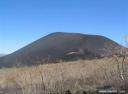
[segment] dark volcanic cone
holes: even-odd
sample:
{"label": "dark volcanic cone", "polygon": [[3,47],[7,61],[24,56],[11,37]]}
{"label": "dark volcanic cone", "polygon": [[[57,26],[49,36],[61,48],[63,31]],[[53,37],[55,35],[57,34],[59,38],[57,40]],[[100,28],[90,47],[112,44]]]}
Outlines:
{"label": "dark volcanic cone", "polygon": [[36,41],[21,49],[9,55],[0,58],[0,66],[3,67],[3,66],[8,67],[20,65],[34,65],[44,63],[54,62],[58,60],[67,60],[84,59],[89,59],[100,58],[110,56],[114,54],[119,54],[119,52],[122,47],[123,46],[121,46],[115,42],[105,37],[96,35],[88,35],[76,33],[63,33],[57,32],[59,33],[53,33],[42,38]]}

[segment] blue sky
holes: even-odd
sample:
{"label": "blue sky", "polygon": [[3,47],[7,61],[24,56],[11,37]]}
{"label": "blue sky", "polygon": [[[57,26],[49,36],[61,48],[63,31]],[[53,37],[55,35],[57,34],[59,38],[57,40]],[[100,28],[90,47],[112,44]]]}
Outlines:
{"label": "blue sky", "polygon": [[126,0],[0,0],[0,53],[3,53],[8,54],[13,52],[20,48],[21,48],[30,43],[50,33],[55,32],[76,32],[88,34],[96,34],[105,36],[112,39],[117,42],[121,44],[125,43],[124,42],[124,37],[128,35],[128,1]]}

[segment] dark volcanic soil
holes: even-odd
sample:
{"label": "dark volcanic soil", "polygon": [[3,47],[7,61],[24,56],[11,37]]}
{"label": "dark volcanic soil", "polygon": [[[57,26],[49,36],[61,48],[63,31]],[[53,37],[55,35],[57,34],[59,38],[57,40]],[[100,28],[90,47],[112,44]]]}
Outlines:
{"label": "dark volcanic soil", "polygon": [[105,37],[97,35],[90,35],[75,33],[66,33],[56,32],[58,33],[53,33],[46,36],[34,42],[19,50],[9,55],[0,58],[0,67],[7,67],[25,65],[36,65],[41,63],[45,63],[54,62],[58,60],[68,60],[83,59],[87,59],[100,58],[113,55],[114,54],[118,54],[122,46],[121,46],[115,42]]}

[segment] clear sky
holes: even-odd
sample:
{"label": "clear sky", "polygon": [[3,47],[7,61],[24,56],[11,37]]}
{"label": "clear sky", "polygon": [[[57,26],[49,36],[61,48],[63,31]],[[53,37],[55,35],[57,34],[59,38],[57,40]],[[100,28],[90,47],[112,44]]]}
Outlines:
{"label": "clear sky", "polygon": [[0,0],[0,53],[3,53],[8,54],[13,52],[20,48],[21,48],[30,43],[50,33],[55,32],[78,32],[88,34],[96,34],[105,36],[114,40],[119,43],[123,44],[124,42],[124,37],[128,35],[128,0]]}

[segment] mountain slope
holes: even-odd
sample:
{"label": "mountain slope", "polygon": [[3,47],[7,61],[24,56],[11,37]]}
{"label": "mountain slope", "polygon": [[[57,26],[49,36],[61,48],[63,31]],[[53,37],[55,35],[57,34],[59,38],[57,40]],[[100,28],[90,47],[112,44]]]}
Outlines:
{"label": "mountain slope", "polygon": [[11,66],[22,65],[34,65],[42,63],[56,62],[54,61],[59,60],[72,60],[80,58],[85,59],[101,58],[102,57],[110,56],[113,54],[117,54],[119,53],[119,49],[121,49],[121,46],[115,42],[105,37],[97,35],[88,35],[76,33],[68,33],[56,32],[58,33],[53,33],[46,36],[36,41],[21,49],[9,55],[0,58],[0,66],[11,67]]}

